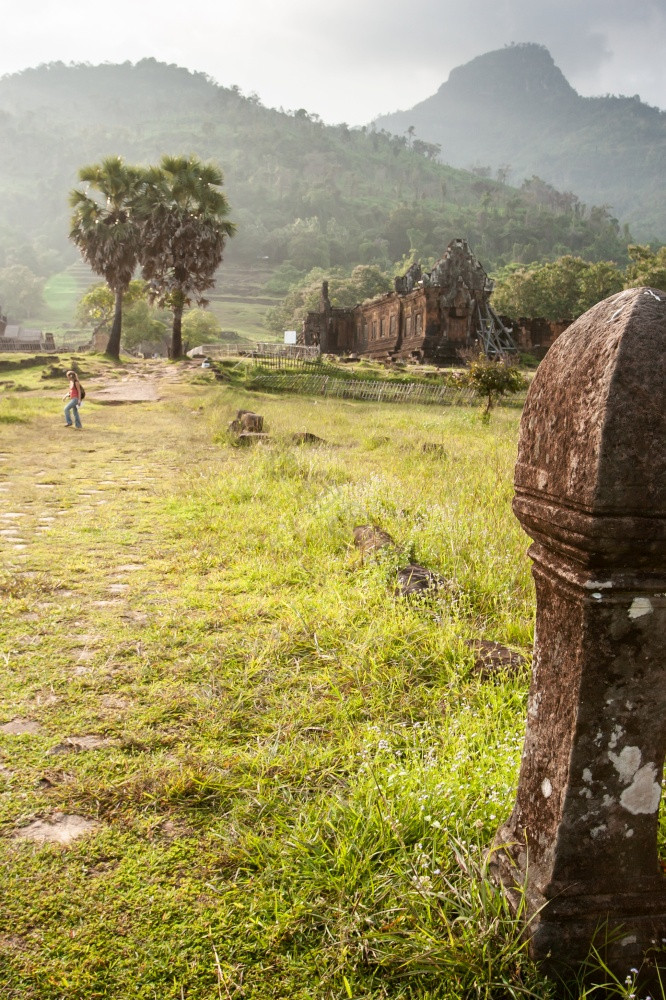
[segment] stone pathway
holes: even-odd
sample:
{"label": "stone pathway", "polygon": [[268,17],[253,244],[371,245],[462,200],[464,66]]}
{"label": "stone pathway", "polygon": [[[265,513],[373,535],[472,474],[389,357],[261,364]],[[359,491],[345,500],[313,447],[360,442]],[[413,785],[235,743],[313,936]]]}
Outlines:
{"label": "stone pathway", "polygon": [[[103,627],[94,625],[106,616],[113,616],[116,636],[119,623],[128,644],[140,643],[140,633],[151,620],[151,596],[142,602],[145,570],[154,553],[155,542],[144,522],[146,507],[176,482],[191,453],[191,439],[184,420],[177,422],[167,410],[154,415],[157,427],[149,441],[134,405],[83,410],[84,431],[80,434],[61,428],[60,417],[45,422],[44,437],[37,448],[34,428],[0,429],[0,581],[6,579],[14,597],[33,593],[40,580],[49,582],[45,592],[21,616],[27,630],[14,643],[32,650],[38,659],[50,616],[69,619],[68,644],[71,657],[71,678],[95,677],[109,658]],[[64,755],[109,751],[118,741],[96,732],[53,731],[48,714],[67,696],[46,690],[35,695],[31,704],[16,705],[14,714],[3,707],[0,717],[0,735],[7,741],[41,740],[53,736],[44,761]],[[187,380],[190,366],[174,367],[161,362],[147,362],[145,371],[102,384],[87,381],[89,400],[118,403],[157,402]],[[12,836],[40,843],[51,840],[65,845],[100,825],[85,817],[61,813],[49,814],[47,801],[43,812],[21,819]],[[131,698],[109,694],[97,698],[100,708],[115,717],[132,706]],[[108,541],[103,530],[105,523],[121,526],[128,541],[121,548]],[[13,776],[12,758],[0,750],[0,775]],[[85,572],[92,561],[96,562],[94,574]],[[35,719],[25,710],[35,706]],[[53,397],[48,388],[41,395]]]}

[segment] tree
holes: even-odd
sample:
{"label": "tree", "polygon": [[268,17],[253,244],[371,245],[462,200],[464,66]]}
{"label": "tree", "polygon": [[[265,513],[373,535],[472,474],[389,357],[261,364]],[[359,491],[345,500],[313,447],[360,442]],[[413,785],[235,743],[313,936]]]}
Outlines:
{"label": "tree", "polygon": [[44,305],[43,293],[44,281],[38,277],[28,268],[19,264],[12,264],[0,270],[0,305],[9,318],[19,323],[29,316],[34,316]]}
{"label": "tree", "polygon": [[215,165],[205,164],[194,156],[188,158],[164,156],[159,167],[148,171],[141,206],[141,252],[142,274],[148,283],[151,300],[170,309],[173,315],[171,357],[182,357],[182,319],[184,308],[193,301],[202,307],[208,303],[203,294],[214,285],[216,271],[222,260],[226,239],[234,235],[237,227],[227,219],[230,205],[220,189],[223,182],[222,172]]}
{"label": "tree", "polygon": [[[108,285],[100,283],[89,288],[80,299],[76,307],[76,322],[83,326],[92,326],[93,333],[110,329],[114,317],[115,297]],[[143,280],[135,279],[130,282],[123,297],[124,312],[140,300],[145,300],[147,295],[147,285]]]}
{"label": "tree", "polygon": [[628,251],[631,263],[627,266],[625,288],[645,286],[666,290],[666,246],[660,247],[657,251],[653,251],[650,246],[638,245],[629,245]]}
{"label": "tree", "polygon": [[188,349],[216,341],[219,337],[221,330],[219,319],[211,313],[203,309],[192,309],[184,315],[182,323],[182,332]]}
{"label": "tree", "polygon": [[115,297],[108,285],[100,283],[93,286],[86,291],[77,304],[75,314],[76,323],[81,326],[91,326],[94,334],[100,331],[110,330],[113,318]]}
{"label": "tree", "polygon": [[481,399],[485,399],[486,403],[482,418],[487,423],[490,418],[490,413],[499,398],[507,394],[514,394],[527,387],[527,379],[520,369],[507,358],[493,359],[488,357],[481,351],[477,356],[473,357],[465,371],[451,376],[457,385],[470,386]]}
{"label": "tree", "polygon": [[623,287],[623,277],[617,265],[610,261],[590,262],[568,254],[554,261],[518,269],[507,268],[499,277],[493,299],[494,306],[497,311],[513,318],[528,317],[541,317],[551,320],[559,320],[576,318],[597,303]]}
{"label": "tree", "polygon": [[[130,283],[123,297],[122,346],[130,351],[136,350],[141,344],[155,345],[163,349],[166,326],[154,308],[149,304],[147,283],[140,279],[134,279]],[[77,322],[84,326],[92,326],[93,333],[110,328],[114,314],[114,295],[108,285],[99,284],[92,287],[82,296],[77,305],[76,312]]]}
{"label": "tree", "polygon": [[119,359],[122,325],[123,299],[138,263],[139,247],[139,227],[136,209],[144,172],[138,168],[127,166],[120,157],[108,157],[100,163],[84,167],[79,170],[79,180],[89,186],[87,191],[73,190],[70,194],[70,204],[74,210],[71,223],[70,237],[94,272],[104,277],[114,296],[114,315],[106,352],[111,358]]}
{"label": "tree", "polygon": [[[169,342],[168,323],[168,316],[161,318],[158,310],[143,297],[134,302],[125,312],[123,327],[123,344],[126,349],[133,352],[140,350],[152,353],[156,351],[162,353],[166,348]],[[167,318],[167,322],[163,322],[163,318]]]}

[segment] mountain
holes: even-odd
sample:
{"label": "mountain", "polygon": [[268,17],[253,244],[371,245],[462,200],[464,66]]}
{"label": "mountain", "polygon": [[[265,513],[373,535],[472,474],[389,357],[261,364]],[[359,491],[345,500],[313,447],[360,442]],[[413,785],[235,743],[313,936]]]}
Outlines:
{"label": "mountain", "polygon": [[163,154],[194,154],[220,164],[238,235],[229,245],[225,261],[270,272],[282,267],[285,276],[302,274],[311,268],[376,263],[387,266],[412,251],[423,258],[438,257],[451,239],[464,236],[489,268],[514,260],[526,262],[571,251],[595,259],[623,259],[628,236],[605,210],[587,208],[573,196],[562,197],[542,183],[522,190],[439,163],[436,147],[423,142],[410,148],[404,136],[326,125],[302,109],[288,112],[264,108],[256,98],[243,96],[237,88],[222,88],[204,74],[146,59],[134,65],[46,65],[0,78],[0,269],[13,261],[47,275],[77,258],[67,238],[69,223],[68,192],[76,185],[78,167],[118,154],[131,163],[157,163]]}
{"label": "mountain", "polygon": [[616,216],[628,222],[636,238],[666,240],[666,190],[663,171],[666,160],[666,112],[642,103],[638,97],[581,97],[567,81],[544,46],[523,43],[487,53],[452,71],[437,93],[407,111],[399,111],[376,119],[375,127],[403,135],[411,128],[420,139],[441,145],[441,157],[451,165],[487,167],[517,181],[536,175],[560,190],[575,192],[584,201],[608,205]]}

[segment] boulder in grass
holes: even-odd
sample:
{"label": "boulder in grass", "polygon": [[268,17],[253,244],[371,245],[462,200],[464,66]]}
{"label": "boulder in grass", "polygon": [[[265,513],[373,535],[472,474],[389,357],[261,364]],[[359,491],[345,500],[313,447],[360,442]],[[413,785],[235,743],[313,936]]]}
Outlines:
{"label": "boulder in grass", "polygon": [[362,525],[354,527],[353,532],[354,543],[363,556],[368,555],[387,547],[395,547],[395,543],[391,535],[382,529],[374,525]]}
{"label": "boulder in grass", "polygon": [[396,590],[399,595],[405,597],[421,593],[432,593],[439,590],[451,588],[452,583],[438,574],[418,564],[411,564],[398,570]]}
{"label": "boulder in grass", "polygon": [[466,645],[475,655],[474,671],[484,678],[489,678],[500,673],[516,673],[528,662],[523,654],[499,643],[491,640],[475,639],[466,641]]}
{"label": "boulder in grass", "polygon": [[297,444],[310,444],[321,445],[326,444],[326,441],[320,437],[310,432],[300,432],[292,434],[292,441]]}
{"label": "boulder in grass", "polygon": [[239,433],[236,439],[239,445],[246,446],[256,444],[268,440],[270,436],[266,433],[252,432],[244,432]]}
{"label": "boulder in grass", "polygon": [[251,411],[243,410],[239,410],[234,420],[230,423],[229,428],[230,431],[237,434],[248,433],[259,433],[263,432],[263,416]]}

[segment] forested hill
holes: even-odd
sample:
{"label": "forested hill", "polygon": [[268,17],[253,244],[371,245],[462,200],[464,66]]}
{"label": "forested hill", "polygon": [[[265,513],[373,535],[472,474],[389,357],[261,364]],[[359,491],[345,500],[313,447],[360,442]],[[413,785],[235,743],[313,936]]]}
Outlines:
{"label": "forested hill", "polygon": [[250,265],[260,259],[271,268],[284,264],[301,273],[312,267],[394,262],[413,249],[423,258],[438,256],[453,237],[465,236],[488,268],[512,260],[527,262],[571,252],[593,259],[622,259],[628,236],[607,211],[583,206],[574,195],[561,196],[537,179],[519,189],[440,164],[435,146],[386,133],[326,125],[303,109],[288,113],[264,108],[256,98],[216,84],[206,76],[148,59],[136,64],[91,66],[51,64],[0,79],[0,267],[18,261],[43,275],[76,258],[67,238],[69,224],[68,191],[76,184],[78,167],[118,153],[131,163],[157,162],[163,153],[191,153],[220,163],[238,235],[229,246],[228,259]]}
{"label": "forested hill", "polygon": [[637,238],[666,240],[666,188],[663,175],[666,158],[666,112],[642,103],[638,97],[582,97],[570,86],[544,47],[527,43],[487,53],[452,71],[447,82],[431,97],[410,109],[377,118],[376,127],[403,134],[411,128],[415,137],[440,144],[445,161],[464,167],[474,164],[491,168],[491,173],[510,167],[509,179],[519,180],[535,174],[561,190],[571,190],[584,200],[609,205],[630,227]]}

